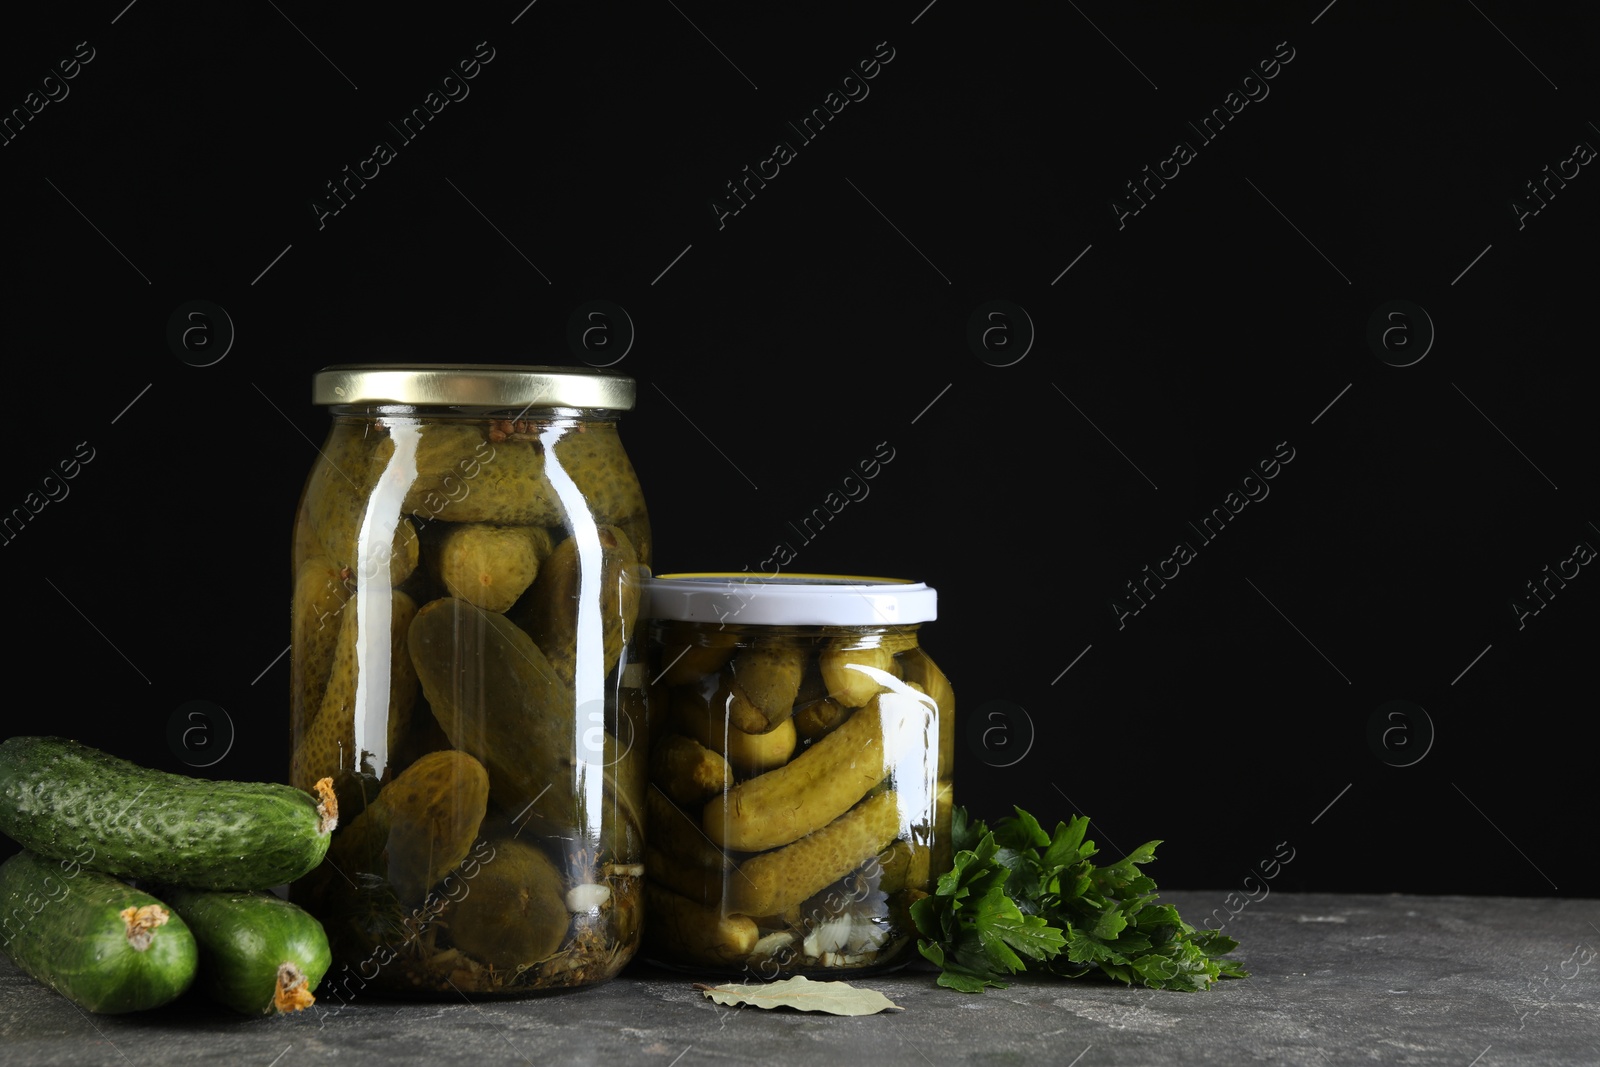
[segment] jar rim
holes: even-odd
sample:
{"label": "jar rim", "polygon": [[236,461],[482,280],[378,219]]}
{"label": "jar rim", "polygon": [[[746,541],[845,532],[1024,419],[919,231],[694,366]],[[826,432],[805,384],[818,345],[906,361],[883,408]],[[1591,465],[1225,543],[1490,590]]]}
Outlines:
{"label": "jar rim", "polygon": [[593,368],[508,364],[385,363],[332,365],[324,368],[313,377],[313,403],[319,405],[390,404],[406,406],[459,406],[498,409],[555,407],[626,411],[634,407],[637,385],[632,377]]}
{"label": "jar rim", "polygon": [[725,572],[697,572],[659,575],[644,582],[647,614],[650,618],[675,621],[775,625],[896,626],[931,621],[937,617],[937,592],[922,582],[892,578],[802,573],[778,576]]}

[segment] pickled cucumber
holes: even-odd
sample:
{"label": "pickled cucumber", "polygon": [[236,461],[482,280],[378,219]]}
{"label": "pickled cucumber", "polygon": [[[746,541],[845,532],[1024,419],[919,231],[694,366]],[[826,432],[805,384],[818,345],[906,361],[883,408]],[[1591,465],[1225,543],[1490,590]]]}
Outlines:
{"label": "pickled cucumber", "polygon": [[532,585],[542,562],[552,551],[551,535],[544,527],[505,526],[471,523],[451,527],[430,553],[432,569],[451,596],[458,597],[486,610],[504,612]]}
{"label": "pickled cucumber", "polygon": [[666,645],[660,660],[664,666],[661,676],[668,686],[697,685],[703,677],[716,674],[734,655],[736,648],[731,644],[723,647],[705,646],[685,642]]}
{"label": "pickled cucumber", "polygon": [[753,920],[743,915],[724,915],[720,908],[703,906],[658,884],[646,883],[646,939],[661,945],[673,957],[688,962],[712,965],[738,964],[750,954],[759,939],[759,929]]}
{"label": "pickled cucumber", "polygon": [[450,422],[437,421],[423,424],[416,457],[417,475],[403,503],[403,513],[450,522],[540,526],[560,526],[565,514],[544,474],[544,449],[539,441],[516,440],[491,443],[488,438],[489,427],[486,421]]}
{"label": "pickled cucumber", "polygon": [[653,539],[650,521],[647,515],[641,512],[630,517],[617,520],[613,525],[625,535],[634,548],[638,562],[647,567],[651,565],[653,558]]}
{"label": "pickled cucumber", "polygon": [[[557,675],[532,639],[503,616],[455,598],[443,598],[424,605],[412,623],[408,643],[410,656],[431,709],[454,747],[479,759],[489,770],[492,790],[500,806],[514,812],[561,779],[570,779],[575,743],[572,691]],[[560,800],[571,801],[570,789]]]}
{"label": "pickled cucumber", "polygon": [[914,685],[934,701],[938,707],[939,725],[939,775],[947,777],[953,772],[956,734],[955,699],[949,680],[927,654],[919,648],[902,655],[898,660],[903,670],[906,682]]}
{"label": "pickled cucumber", "polygon": [[827,825],[785,847],[750,858],[739,865],[735,876],[728,879],[726,906],[732,912],[748,914],[770,914],[807,899],[877,855],[900,831],[899,797],[892,789],[875,795]]}
{"label": "pickled cucumber", "polygon": [[309,517],[309,510],[306,505],[306,493],[302,491],[301,499],[296,509],[292,546],[292,559],[296,565],[305,560],[322,554],[323,550],[319,539]]}
{"label": "pickled cucumber", "polygon": [[[308,540],[318,553],[326,553],[324,535],[331,526],[349,526],[353,516],[358,518],[370,486],[366,480],[373,452],[381,444],[392,452],[392,443],[385,433],[368,433],[365,426],[336,420],[312,470],[302,495],[296,541]],[[348,557],[333,552],[330,556],[341,566],[355,562]]]}
{"label": "pickled cucumber", "polygon": [[739,729],[749,733],[764,733],[776,728],[793,713],[807,657],[803,648],[759,646],[740,650],[728,666],[726,683],[731,694],[725,705],[730,721]]}
{"label": "pickled cucumber", "polygon": [[915,693],[884,691],[849,717],[844,723],[782,767],[742,782],[705,805],[701,824],[712,840],[724,847],[744,851],[758,851],[788,844],[830,823],[886,777],[893,768],[894,753],[904,751],[905,739],[919,737],[930,725],[934,710]]}
{"label": "pickled cucumber", "polygon": [[[365,435],[361,427],[336,425],[307,483],[303,505],[306,517],[324,554],[336,564],[356,571],[358,561],[365,568],[359,573],[362,579],[375,578],[379,566],[359,555],[358,542],[368,502],[395,451],[393,439],[383,434]],[[415,527],[402,511],[387,549],[389,583],[399,585],[415,570],[420,553]]]}
{"label": "pickled cucumber", "polygon": [[831,698],[826,698],[808,704],[795,713],[794,721],[801,740],[809,744],[821,739],[843,722],[851,713],[851,709],[846,708]]}
{"label": "pickled cucumber", "polygon": [[893,656],[899,656],[912,649],[918,647],[918,628],[914,626],[892,630],[879,636],[879,645]]}
{"label": "pickled cucumber", "polygon": [[494,859],[482,865],[474,879],[466,883],[467,891],[453,906],[447,919],[451,936],[457,947],[485,965],[513,972],[554,956],[566,938],[570,921],[565,899],[566,889],[562,876],[550,859],[537,847],[515,839],[493,840]]}
{"label": "pickled cucumber", "polygon": [[[388,756],[403,744],[410,730],[410,717],[417,693],[417,681],[405,643],[409,627],[418,610],[406,593],[393,589],[387,598],[390,610],[390,640],[387,647],[374,645],[360,637],[359,597],[353,598],[341,612],[338,641],[327,687],[309,729],[301,733],[291,763],[291,783],[307,790],[320,777],[332,776],[348,811],[360,811],[361,804],[348,804],[352,775],[382,776],[387,769]],[[374,673],[367,686],[360,685],[363,669]],[[372,702],[383,700],[385,705],[358,707],[360,698]],[[369,734],[370,730],[382,730],[380,735]]]}
{"label": "pickled cucumber", "polygon": [[[555,547],[539,569],[539,574],[523,599],[510,613],[510,617],[531,636],[562,680],[570,687],[575,682],[578,659],[579,629],[585,620],[579,604],[599,602],[598,624],[603,646],[602,674],[608,674],[620,660],[625,642],[631,640],[637,620],[644,573],[625,534],[613,527],[598,528],[601,556],[597,570],[584,574],[578,535],[568,537]],[[590,582],[599,582],[598,594],[585,586]],[[585,670],[592,670],[594,661],[585,657]]]}
{"label": "pickled cucumber", "polygon": [[342,611],[355,586],[348,573],[323,555],[304,560],[297,572],[292,605],[292,639],[296,654],[292,657],[291,668],[294,713],[302,731],[314,719],[330,676],[337,647]]}
{"label": "pickled cucumber", "polygon": [[675,803],[684,806],[699,805],[733,783],[732,772],[726,759],[718,753],[685,736],[674,734],[667,737],[657,746],[651,758],[651,776]]}
{"label": "pickled cucumber", "polygon": [[886,893],[894,893],[907,886],[920,887],[927,884],[930,872],[930,850],[927,845],[900,838],[877,857],[879,869],[879,889]]}
{"label": "pickled cucumber", "polygon": [[723,755],[737,776],[744,779],[783,766],[793,754],[797,743],[797,735],[793,719],[786,719],[775,729],[763,734],[745,733],[729,724],[719,705],[709,704],[688,686],[672,690],[672,714],[680,731],[706,747]]}
{"label": "pickled cucumber", "polygon": [[410,907],[422,903],[428,891],[469,854],[485,815],[489,790],[488,774],[478,761],[464,752],[447,750],[425,755],[381,790],[375,801],[337,836],[332,849],[334,861],[347,872],[386,873],[400,902]]}
{"label": "pickled cucumber", "polygon": [[[599,522],[613,524],[630,519],[636,526],[647,513],[635,471],[624,449],[615,423],[589,422],[578,428],[568,428],[557,440],[554,447],[556,460],[573,481]],[[647,523],[643,531],[648,534]]]}
{"label": "pickled cucumber", "polygon": [[566,512],[546,472],[546,443],[553,438],[556,460],[583,497],[586,510],[602,522],[625,522],[648,537],[648,521],[637,479],[613,424],[589,422],[579,425],[535,424],[533,434],[517,434],[506,440],[491,441],[489,424],[484,421],[425,424],[417,459],[418,476],[406,501],[405,513],[421,512],[447,521],[552,526],[561,525]]}
{"label": "pickled cucumber", "polygon": [[[893,666],[893,655],[880,645],[862,648],[832,647],[820,653],[818,659],[820,671],[830,696],[846,707],[862,707],[884,687],[876,671],[889,672]],[[857,670],[860,665],[872,670]]]}
{"label": "pickled cucumber", "polygon": [[493,797],[500,808],[544,834],[597,835],[602,827],[587,824],[593,816],[580,802],[588,774],[602,774],[605,792],[618,804],[605,847],[626,849],[625,841],[640,839],[643,826],[632,791],[620,787],[609,765],[621,758],[615,737],[603,732],[603,750],[586,757],[581,753],[573,693],[529,636],[506,617],[455,598],[443,598],[423,606],[410,626],[410,655],[428,702],[454,747],[477,758],[488,769]]}

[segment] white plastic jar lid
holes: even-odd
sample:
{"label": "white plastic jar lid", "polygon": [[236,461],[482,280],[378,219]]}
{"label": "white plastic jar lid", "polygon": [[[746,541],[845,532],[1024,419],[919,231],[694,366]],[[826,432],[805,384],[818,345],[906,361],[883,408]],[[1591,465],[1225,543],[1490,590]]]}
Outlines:
{"label": "white plastic jar lid", "polygon": [[679,621],[763,625],[895,626],[935,620],[937,592],[923,583],[891,578],[812,574],[797,574],[770,578],[742,573],[682,573],[656,576],[645,583],[646,609],[651,618]]}

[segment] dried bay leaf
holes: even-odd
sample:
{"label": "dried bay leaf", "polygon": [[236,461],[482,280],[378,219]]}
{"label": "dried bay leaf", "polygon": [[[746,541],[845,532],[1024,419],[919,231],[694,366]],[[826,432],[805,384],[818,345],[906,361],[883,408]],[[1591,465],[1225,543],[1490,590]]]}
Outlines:
{"label": "dried bay leaf", "polygon": [[707,997],[724,1006],[749,1006],[767,1009],[783,1007],[844,1016],[861,1016],[875,1014],[886,1010],[897,1011],[903,1010],[877,991],[857,988],[840,981],[813,982],[801,975],[781,981],[769,983],[728,984],[719,986],[695,984]]}

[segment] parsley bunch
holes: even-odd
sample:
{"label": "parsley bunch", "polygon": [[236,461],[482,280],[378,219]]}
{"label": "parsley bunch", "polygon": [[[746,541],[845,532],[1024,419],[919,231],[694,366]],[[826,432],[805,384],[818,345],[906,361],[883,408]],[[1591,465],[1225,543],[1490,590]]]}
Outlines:
{"label": "parsley bunch", "polygon": [[1033,816],[1017,807],[992,830],[957,807],[953,819],[954,867],[939,878],[935,894],[916,901],[911,910],[922,955],[942,969],[937,984],[968,993],[1007,986],[1003,979],[1020,972],[1078,978],[1096,970],[1113,979],[1152,988],[1191,991],[1204,990],[1220,978],[1247,977],[1238,963],[1224,958],[1238,943],[1216,931],[1198,931],[1181,920],[1174,906],[1154,904],[1156,884],[1137,867],[1154,859],[1155,840],[1112,865],[1097,868],[1090,860],[1099,850],[1084,837],[1089,821],[1080,815],[1048,835]]}

